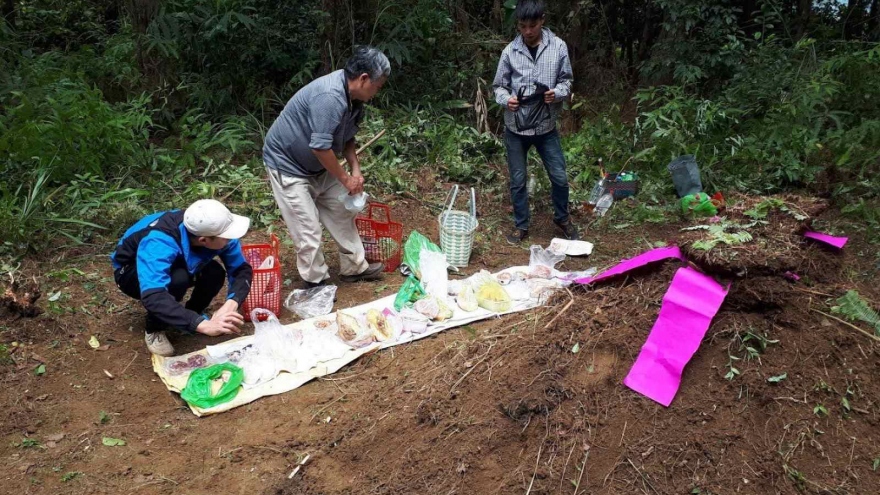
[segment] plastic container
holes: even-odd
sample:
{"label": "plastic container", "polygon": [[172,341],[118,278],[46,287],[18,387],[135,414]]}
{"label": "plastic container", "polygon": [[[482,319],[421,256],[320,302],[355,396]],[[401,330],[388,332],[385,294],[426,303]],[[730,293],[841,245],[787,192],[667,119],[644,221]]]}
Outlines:
{"label": "plastic container", "polygon": [[344,204],[345,208],[349,211],[357,213],[363,211],[367,204],[369,196],[366,192],[362,192],[356,195],[345,193],[339,196],[338,200]]}
{"label": "plastic container", "polygon": [[610,208],[613,203],[614,199],[613,194],[609,192],[602,195],[602,196],[598,201],[594,210],[594,212],[596,215],[601,217],[605,215]]}
{"label": "plastic container", "polygon": [[[370,202],[365,213],[356,217],[355,222],[365,250],[365,258],[370,263],[380,262],[385,264],[384,272],[393,272],[401,264],[402,248],[402,238],[403,228],[401,223],[392,221],[389,206],[380,203]],[[376,214],[384,211],[384,220]]]}
{"label": "plastic container", "polygon": [[694,155],[684,155],[678,157],[671,161],[667,167],[671,174],[674,186],[679,197],[683,197],[702,192],[702,186],[699,169],[695,160]]}
{"label": "plastic container", "polygon": [[[272,233],[269,244],[263,244],[243,245],[242,249],[244,257],[253,268],[253,276],[250,292],[239,311],[246,321],[251,321],[251,313],[254,309],[261,308],[276,314],[280,313],[281,307],[281,267],[279,255],[280,249],[280,242],[276,235]],[[258,268],[268,256],[274,256],[274,262],[271,268]]]}

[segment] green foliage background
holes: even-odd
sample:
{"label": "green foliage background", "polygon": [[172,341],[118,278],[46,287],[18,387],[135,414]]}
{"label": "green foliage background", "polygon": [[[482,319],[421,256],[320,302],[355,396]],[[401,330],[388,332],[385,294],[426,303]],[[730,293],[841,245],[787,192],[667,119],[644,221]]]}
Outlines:
{"label": "green foliage background", "polygon": [[[381,47],[392,61],[392,78],[370,107],[364,133],[389,132],[364,158],[370,186],[386,193],[411,193],[417,173],[427,167],[444,180],[475,184],[503,194],[506,182],[499,107],[494,104],[490,86],[500,52],[516,33],[510,15],[516,1],[396,0],[271,2],[266,0],[21,0],[4,2],[0,24],[0,235],[6,255],[46,248],[61,235],[75,242],[107,242],[141,214],[211,195],[229,202],[264,226],[275,220],[274,203],[262,179],[261,138],[289,97],[311,79],[340,67],[357,43]],[[767,192],[800,187],[841,199],[845,211],[880,230],[877,206],[880,148],[880,16],[878,2],[812,3],[776,0],[607,0],[548,1],[548,26],[568,42],[575,73],[575,96],[561,124],[575,200],[582,200],[597,176],[596,159],[603,157],[607,167],[636,169],[650,182],[645,193],[657,200],[672,193],[664,167],[675,155],[696,154],[708,189]]]}

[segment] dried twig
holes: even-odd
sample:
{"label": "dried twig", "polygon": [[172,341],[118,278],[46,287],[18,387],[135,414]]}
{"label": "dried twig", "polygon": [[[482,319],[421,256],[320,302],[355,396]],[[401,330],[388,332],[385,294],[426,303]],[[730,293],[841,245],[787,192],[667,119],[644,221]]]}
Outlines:
{"label": "dried twig", "polygon": [[138,356],[138,351],[135,351],[133,358],[131,360],[122,371],[123,372],[119,373],[119,376],[123,376],[127,370]]}
{"label": "dried twig", "polygon": [[302,467],[306,465],[310,458],[310,454],[306,454],[306,455],[298,464],[288,476],[288,479],[292,479],[299,471]]}
{"label": "dried twig", "polygon": [[346,394],[344,394],[330,402],[313,414],[310,420],[314,419],[316,417],[332,405],[346,397]]}
{"label": "dried twig", "polygon": [[584,459],[581,466],[580,473],[577,484],[575,486],[575,490],[573,495],[577,495],[578,490],[579,490],[584,473],[587,468],[586,464],[588,459],[590,450],[589,446],[587,446]]}
{"label": "dried twig", "polygon": [[544,327],[544,331],[545,330],[549,329],[555,321],[565,313],[572,305],[574,301],[574,298],[570,290],[566,289],[570,297],[569,301],[558,314],[551,319]]}
{"label": "dried twig", "polygon": [[846,321],[832,315],[819,310],[814,308],[811,308],[812,311],[816,312],[825,316],[833,319],[867,336],[875,341],[880,342],[880,337],[874,335]]}

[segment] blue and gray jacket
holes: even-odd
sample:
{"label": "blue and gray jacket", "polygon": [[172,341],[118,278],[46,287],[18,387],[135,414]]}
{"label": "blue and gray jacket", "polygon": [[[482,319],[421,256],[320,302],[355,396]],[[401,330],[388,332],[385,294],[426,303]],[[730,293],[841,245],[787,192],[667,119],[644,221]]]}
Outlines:
{"label": "blue and gray jacket", "polygon": [[253,270],[244,258],[239,240],[230,240],[221,251],[190,246],[190,236],[183,223],[184,210],[154,213],[142,219],[127,230],[117,245],[116,251],[110,256],[114,270],[127,266],[136,266],[140,288],[140,298],[145,308],[162,322],[185,331],[193,332],[205,317],[182,306],[167,290],[171,280],[172,265],[185,265],[190,275],[195,276],[210,261],[219,256],[227,271],[228,283],[228,299],[234,300],[241,305],[250,292]]}

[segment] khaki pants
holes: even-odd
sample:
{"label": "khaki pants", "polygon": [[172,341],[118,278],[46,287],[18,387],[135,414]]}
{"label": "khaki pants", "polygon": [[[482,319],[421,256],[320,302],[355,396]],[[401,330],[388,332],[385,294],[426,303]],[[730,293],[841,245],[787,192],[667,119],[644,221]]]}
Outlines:
{"label": "khaki pants", "polygon": [[327,172],[315,177],[297,177],[284,175],[275,170],[267,168],[268,174],[274,197],[294,243],[297,259],[297,268],[302,279],[307,282],[318,283],[330,277],[321,247],[322,233],[322,223],[339,247],[340,275],[356,275],[368,269],[362,242],[358,234],[355,222],[356,213],[348,211],[338,197],[349,192],[337,179]]}

